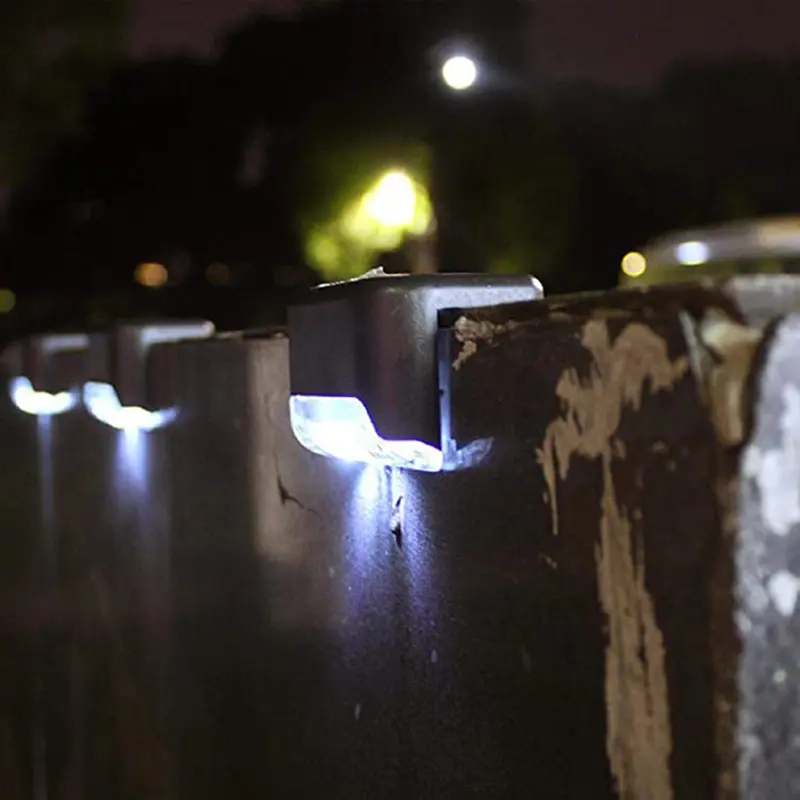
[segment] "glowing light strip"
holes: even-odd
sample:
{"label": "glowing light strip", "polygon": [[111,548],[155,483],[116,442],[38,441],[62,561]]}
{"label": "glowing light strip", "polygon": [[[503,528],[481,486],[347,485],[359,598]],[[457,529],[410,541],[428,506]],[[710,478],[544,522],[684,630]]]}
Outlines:
{"label": "glowing light strip", "polygon": [[429,472],[440,472],[443,467],[443,455],[441,450],[419,441],[404,441],[384,440],[378,434],[366,408],[361,401],[353,397],[327,397],[294,395],[290,399],[290,417],[292,430],[298,441],[309,450],[317,454],[356,463],[374,463]]}
{"label": "glowing light strip", "polygon": [[10,394],[13,404],[21,411],[28,414],[40,416],[50,416],[65,413],[76,406],[78,399],[77,393],[72,391],[64,391],[56,393],[35,390],[30,380],[25,377],[16,377],[10,381]]}
{"label": "glowing light strip", "polygon": [[86,384],[83,389],[83,398],[84,404],[90,414],[100,421],[118,430],[137,430],[150,431],[168,424],[178,415],[174,409],[152,411],[136,406],[122,406],[116,391],[112,385],[104,383],[91,382]]}

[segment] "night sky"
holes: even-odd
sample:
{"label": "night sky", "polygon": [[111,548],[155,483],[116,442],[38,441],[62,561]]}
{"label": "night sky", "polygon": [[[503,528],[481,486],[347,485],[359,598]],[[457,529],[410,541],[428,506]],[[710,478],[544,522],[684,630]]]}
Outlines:
{"label": "night sky", "polygon": [[[532,50],[541,73],[554,77],[590,77],[606,83],[631,84],[648,83],[670,65],[684,58],[722,58],[738,53],[752,53],[776,57],[800,53],[800,0],[601,0],[538,0],[530,39]],[[215,38],[250,12],[263,8],[282,10],[292,7],[292,0],[138,0],[131,48],[135,53],[187,51],[201,53],[212,51]]]}

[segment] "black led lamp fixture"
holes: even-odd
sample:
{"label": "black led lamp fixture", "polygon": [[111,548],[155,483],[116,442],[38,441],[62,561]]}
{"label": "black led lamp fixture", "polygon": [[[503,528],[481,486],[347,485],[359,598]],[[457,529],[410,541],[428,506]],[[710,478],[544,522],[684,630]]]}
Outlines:
{"label": "black led lamp fixture", "polygon": [[300,444],[319,454],[356,462],[376,463],[434,472],[457,468],[456,460],[442,441],[442,402],[447,402],[440,390],[437,339],[440,312],[449,309],[469,309],[536,300],[544,296],[540,281],[530,276],[472,274],[390,275],[377,270],[360,279],[318,287],[289,309],[291,399],[290,406],[292,429]]}

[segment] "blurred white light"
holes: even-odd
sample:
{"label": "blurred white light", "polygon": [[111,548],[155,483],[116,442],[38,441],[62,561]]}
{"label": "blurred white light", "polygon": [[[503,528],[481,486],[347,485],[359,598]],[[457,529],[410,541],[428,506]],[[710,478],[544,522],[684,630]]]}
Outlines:
{"label": "blurred white light", "polygon": [[386,174],[378,183],[365,199],[365,205],[368,215],[380,224],[390,227],[404,227],[409,225],[413,222],[417,203],[417,193],[412,179],[403,172],[397,171]]}
{"label": "blurred white light", "polygon": [[698,241],[688,241],[677,246],[676,251],[677,260],[682,264],[688,266],[694,266],[703,264],[707,262],[711,255],[710,247],[705,243]]}
{"label": "blurred white light", "polygon": [[35,390],[27,377],[17,377],[12,380],[10,386],[10,393],[13,404],[20,410],[28,414],[48,416],[62,414],[74,408],[77,403],[77,397],[75,393],[70,391],[64,391],[56,393]]}
{"label": "blurred white light", "polygon": [[157,411],[152,411],[136,406],[122,406],[115,389],[110,384],[91,382],[85,385],[83,391],[84,404],[91,415],[100,421],[116,429],[123,430],[138,430],[149,431],[164,426],[175,418],[176,412],[172,409]]}
{"label": "blurred white light", "polygon": [[475,83],[478,77],[478,70],[476,62],[472,59],[463,55],[458,55],[447,59],[442,68],[442,77],[446,85],[450,88],[456,91],[463,91],[472,87]]}
{"label": "blurred white light", "polygon": [[356,463],[371,463],[430,472],[439,472],[443,466],[443,455],[441,450],[422,442],[402,440],[384,440],[377,433],[367,410],[361,401],[353,397],[325,397],[296,395],[290,398],[290,416],[293,433],[299,442],[309,450],[317,454]]}

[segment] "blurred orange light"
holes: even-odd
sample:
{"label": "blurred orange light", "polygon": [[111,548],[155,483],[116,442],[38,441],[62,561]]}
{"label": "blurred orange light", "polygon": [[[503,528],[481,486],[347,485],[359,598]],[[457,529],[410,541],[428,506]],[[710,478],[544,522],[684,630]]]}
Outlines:
{"label": "blurred orange light", "polygon": [[207,281],[213,285],[224,285],[230,281],[231,271],[227,264],[220,262],[214,262],[207,267],[206,276]]}
{"label": "blurred orange light", "polygon": [[138,265],[134,273],[134,280],[142,286],[150,288],[158,288],[163,286],[167,283],[168,277],[168,272],[166,268],[163,264],[152,262],[146,262]]}

